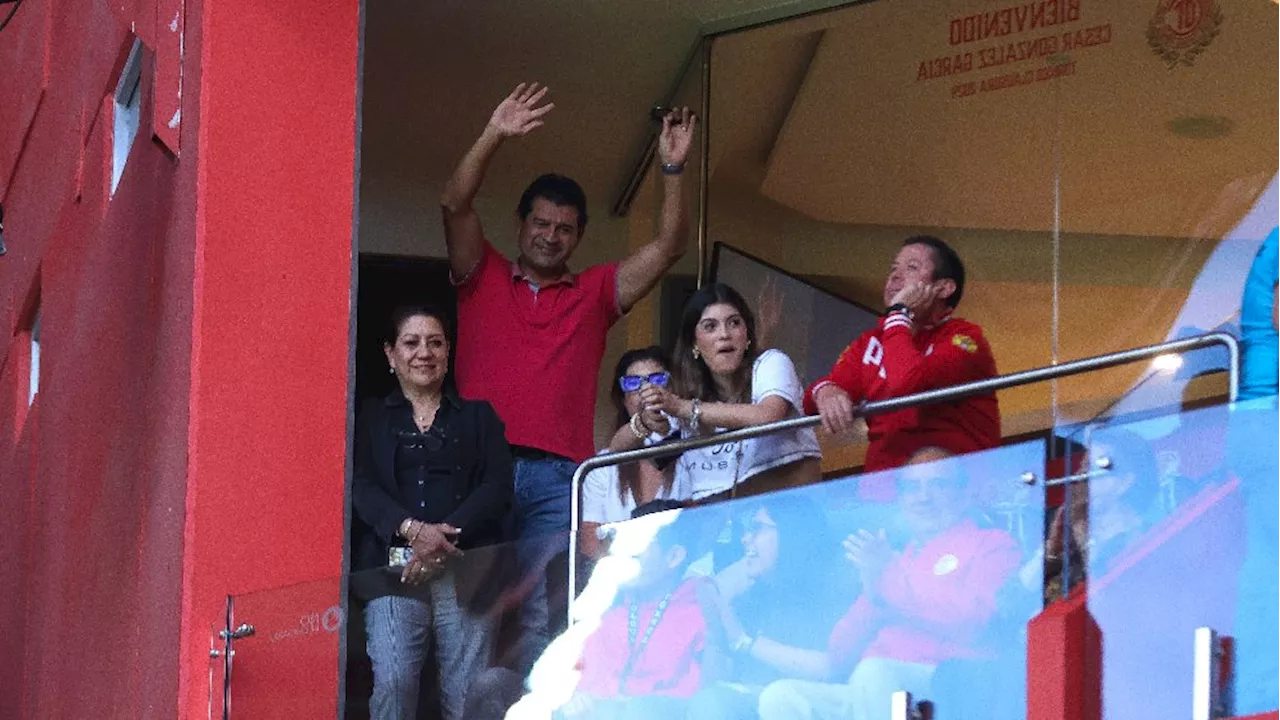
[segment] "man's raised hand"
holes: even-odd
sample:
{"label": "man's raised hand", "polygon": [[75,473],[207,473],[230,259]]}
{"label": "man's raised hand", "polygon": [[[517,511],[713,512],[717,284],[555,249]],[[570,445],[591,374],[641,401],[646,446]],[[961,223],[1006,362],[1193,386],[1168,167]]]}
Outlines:
{"label": "man's raised hand", "polygon": [[663,128],[659,140],[659,151],[660,161],[665,165],[683,166],[687,160],[691,149],[697,118],[688,107],[679,107],[671,110],[663,119]]}
{"label": "man's raised hand", "polygon": [[547,86],[539,87],[538,83],[520,83],[508,97],[503,100],[494,111],[489,122],[490,127],[504,137],[516,137],[525,135],[543,124],[542,118],[554,108],[554,102],[538,106],[548,91]]}

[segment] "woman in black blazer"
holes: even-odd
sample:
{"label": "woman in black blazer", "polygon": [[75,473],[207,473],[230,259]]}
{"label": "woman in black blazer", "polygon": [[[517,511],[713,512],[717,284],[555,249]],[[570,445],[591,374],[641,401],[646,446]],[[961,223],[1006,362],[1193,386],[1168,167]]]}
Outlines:
{"label": "woman in black blazer", "polygon": [[[376,588],[364,611],[375,684],[369,710],[373,719],[416,718],[419,674],[433,639],[439,661],[441,702],[444,720],[461,717],[468,677],[487,666],[494,634],[491,621],[459,600],[458,577],[464,566],[456,559],[467,549],[498,542],[512,487],[511,459],[502,424],[488,402],[464,400],[444,388],[449,356],[448,331],[444,314],[428,307],[405,307],[394,312],[384,352],[400,386],[386,397],[367,402],[357,423],[352,501],[357,522],[353,569],[361,572],[352,584]],[[370,576],[385,581],[369,583]]]}

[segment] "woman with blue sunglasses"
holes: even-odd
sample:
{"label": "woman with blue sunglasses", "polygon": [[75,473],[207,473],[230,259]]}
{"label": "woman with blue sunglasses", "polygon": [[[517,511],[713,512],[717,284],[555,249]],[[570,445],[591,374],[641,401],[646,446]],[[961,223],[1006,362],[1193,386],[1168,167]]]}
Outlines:
{"label": "woman with blue sunglasses", "polygon": [[[644,461],[595,469],[584,478],[582,497],[581,547],[587,556],[595,558],[603,554],[606,547],[597,539],[596,531],[602,525],[630,519],[635,508],[657,500],[687,500],[691,497],[687,485],[676,481],[673,466]],[[676,423],[658,408],[645,409],[641,396],[645,388],[669,386],[670,382],[667,354],[657,346],[626,351],[617,363],[611,395],[617,414],[617,432],[610,448],[615,451],[660,441],[675,432]]]}

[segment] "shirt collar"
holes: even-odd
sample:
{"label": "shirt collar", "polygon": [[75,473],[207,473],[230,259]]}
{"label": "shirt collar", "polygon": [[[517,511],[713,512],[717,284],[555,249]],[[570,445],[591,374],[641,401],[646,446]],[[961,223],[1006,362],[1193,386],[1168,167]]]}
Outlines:
{"label": "shirt collar", "polygon": [[[397,386],[386,396],[385,401],[386,405],[390,407],[397,407],[409,403],[401,388]],[[442,394],[442,405],[446,403],[454,408],[459,408],[461,404],[461,400],[454,389],[450,388],[446,388]]]}
{"label": "shirt collar", "polygon": [[[564,274],[552,282],[543,284],[539,286],[543,288],[552,286],[562,284],[572,287],[576,284],[576,275],[570,272],[565,272]],[[513,280],[523,280],[533,285],[533,282],[522,269],[518,259],[511,261],[511,275]]]}
{"label": "shirt collar", "polygon": [[922,328],[928,330],[933,330],[940,327],[949,321],[952,317],[954,309],[948,308],[943,315],[939,317],[936,321],[930,324],[922,325]]}

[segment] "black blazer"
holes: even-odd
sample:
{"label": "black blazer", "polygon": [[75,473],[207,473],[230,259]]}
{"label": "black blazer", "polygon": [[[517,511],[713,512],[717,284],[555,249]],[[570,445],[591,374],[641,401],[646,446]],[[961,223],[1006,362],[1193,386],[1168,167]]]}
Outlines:
{"label": "black blazer", "polygon": [[[453,405],[452,416],[445,430],[447,441],[455,444],[457,468],[450,478],[459,501],[443,521],[463,530],[458,542],[460,549],[473,548],[503,541],[503,522],[512,494],[512,462],[502,423],[488,402],[464,400],[450,393],[444,401]],[[352,570],[387,566],[389,548],[402,521],[408,517],[418,517],[400,501],[394,464],[398,439],[393,413],[412,412],[398,388],[387,397],[367,400],[358,419],[354,441],[354,471],[352,489],[352,504],[355,517],[353,537]]]}

